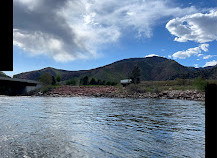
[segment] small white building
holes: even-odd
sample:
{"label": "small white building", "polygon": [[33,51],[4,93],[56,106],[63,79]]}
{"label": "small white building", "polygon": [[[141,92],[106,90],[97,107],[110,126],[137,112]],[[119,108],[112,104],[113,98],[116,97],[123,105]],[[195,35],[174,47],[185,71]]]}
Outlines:
{"label": "small white building", "polygon": [[123,86],[130,85],[128,84],[132,83],[132,79],[123,79],[125,80],[120,80],[120,82]]}

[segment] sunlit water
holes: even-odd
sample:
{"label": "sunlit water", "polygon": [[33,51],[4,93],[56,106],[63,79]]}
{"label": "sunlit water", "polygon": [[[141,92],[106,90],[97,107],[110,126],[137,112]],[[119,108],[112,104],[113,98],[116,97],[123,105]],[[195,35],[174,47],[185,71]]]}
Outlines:
{"label": "sunlit water", "polygon": [[9,157],[9,158],[18,157],[31,158],[35,157],[39,158],[44,157],[66,158],[87,157],[124,157],[148,157],[153,158],[157,157],[176,158],[189,157],[196,158],[204,157],[205,149],[205,106],[203,102],[177,100],[157,99],[121,99],[99,98],[77,97],[68,98],[38,97],[0,97],[0,158]]}

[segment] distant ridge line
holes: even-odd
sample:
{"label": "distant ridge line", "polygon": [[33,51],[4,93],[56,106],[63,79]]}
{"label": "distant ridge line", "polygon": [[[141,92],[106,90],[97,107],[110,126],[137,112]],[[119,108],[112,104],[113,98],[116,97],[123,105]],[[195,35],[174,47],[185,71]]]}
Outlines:
{"label": "distant ridge line", "polygon": [[121,79],[128,78],[130,73],[135,66],[139,67],[141,71],[141,80],[173,80],[184,76],[190,79],[202,76],[203,77],[209,79],[217,79],[217,64],[216,66],[201,68],[197,68],[184,66],[175,61],[171,59],[168,59],[164,57],[154,56],[155,57],[136,58],[132,58],[124,59],[99,67],[87,70],[82,70],[74,71],[58,69],[50,67],[43,68],[43,69],[26,72],[14,75],[14,78],[26,79],[35,80],[37,81],[39,76],[44,73],[48,73],[56,77],[59,73],[62,81],[67,80],[74,78],[78,79],[79,78],[86,76],[102,80],[113,81],[119,82]]}

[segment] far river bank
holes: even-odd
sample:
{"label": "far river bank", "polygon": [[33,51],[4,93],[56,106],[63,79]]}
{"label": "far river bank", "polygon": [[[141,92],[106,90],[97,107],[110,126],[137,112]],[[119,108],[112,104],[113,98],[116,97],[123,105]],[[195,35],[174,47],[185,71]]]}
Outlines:
{"label": "far river bank", "polygon": [[134,92],[130,91],[130,92],[125,88],[120,88],[113,86],[74,86],[62,85],[64,86],[57,87],[50,90],[44,93],[40,92],[35,93],[31,96],[39,96],[60,97],[75,97],[79,96],[98,97],[119,98],[141,98],[141,99],[146,98],[150,98],[169,99],[177,99],[188,100],[201,101],[205,101],[205,93],[200,91],[194,90],[169,90],[157,92]]}

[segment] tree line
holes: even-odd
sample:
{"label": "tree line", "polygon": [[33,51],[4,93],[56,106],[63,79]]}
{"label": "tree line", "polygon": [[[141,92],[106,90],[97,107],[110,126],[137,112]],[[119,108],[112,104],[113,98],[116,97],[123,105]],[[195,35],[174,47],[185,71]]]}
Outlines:
{"label": "tree line", "polygon": [[[81,77],[78,84],[81,85],[110,85],[112,86],[117,85],[117,82],[111,81],[107,81],[98,79],[98,80],[94,78],[90,78],[87,76]],[[54,85],[62,80],[61,79],[60,74],[57,74],[55,79],[55,77],[48,73],[45,73],[41,75],[38,80],[43,84],[46,85]],[[132,83],[137,84],[141,83],[140,82],[141,71],[139,67],[137,66],[135,66],[132,71],[128,75],[131,80],[132,78]],[[75,85],[77,84],[75,79],[70,79],[65,82],[66,85]]]}
{"label": "tree line", "polygon": [[[87,76],[80,78],[79,85],[109,85],[113,86],[118,84],[115,82],[107,81],[98,79],[98,80],[94,78],[89,79],[89,77]],[[54,85],[62,80],[61,79],[61,78],[59,74],[58,74],[55,79],[55,77],[48,73],[45,73],[41,75],[38,80],[43,84],[46,85]],[[76,80],[74,79],[70,79],[65,82],[66,85],[76,85]]]}
{"label": "tree line", "polygon": [[[89,77],[87,76],[80,78],[79,85],[109,85],[113,86],[118,84],[115,82],[107,81],[98,79],[98,80],[94,78],[89,79]],[[72,82],[71,80],[70,82]]]}

